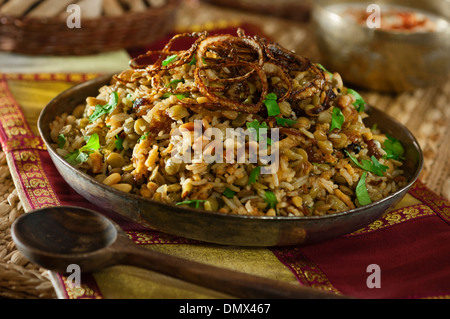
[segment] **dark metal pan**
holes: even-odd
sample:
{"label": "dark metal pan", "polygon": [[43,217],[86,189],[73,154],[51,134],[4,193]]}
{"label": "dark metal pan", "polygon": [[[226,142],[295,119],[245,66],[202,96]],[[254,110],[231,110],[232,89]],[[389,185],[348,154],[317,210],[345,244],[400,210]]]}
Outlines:
{"label": "dark metal pan", "polygon": [[423,165],[423,154],[417,141],[407,128],[394,119],[373,107],[369,107],[367,111],[369,115],[366,125],[370,126],[376,123],[381,130],[399,139],[405,147],[405,160],[404,165],[405,175],[408,180],[407,186],[387,197],[371,204],[344,212],[329,215],[304,217],[277,217],[232,215],[198,210],[159,202],[116,190],[97,181],[92,177],[74,168],[51,148],[49,123],[54,120],[56,115],[66,112],[70,113],[78,105],[85,102],[86,96],[97,96],[99,87],[109,83],[111,76],[104,76],[75,86],[65,91],[56,97],[42,110],[38,122],[38,128],[56,168],[69,185],[86,199],[104,209],[116,212],[132,220],[142,223],[166,233],[188,238],[216,244],[265,247],[309,244],[330,239],[359,229],[378,219],[385,211],[400,201],[418,177]]}

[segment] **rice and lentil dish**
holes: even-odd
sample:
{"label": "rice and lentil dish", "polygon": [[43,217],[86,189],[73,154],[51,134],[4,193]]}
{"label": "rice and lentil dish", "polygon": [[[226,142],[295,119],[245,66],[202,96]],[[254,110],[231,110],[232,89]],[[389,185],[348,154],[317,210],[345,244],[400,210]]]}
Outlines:
{"label": "rice and lentil dish", "polygon": [[[172,38],[162,50],[149,52],[130,61],[130,68],[114,76],[110,84],[100,88],[97,96],[89,97],[70,114],[59,115],[50,125],[55,150],[72,165],[103,183],[119,190],[163,202],[232,214],[279,216],[305,216],[331,214],[355,208],[381,199],[406,185],[406,180],[402,175],[403,147],[399,141],[378,131],[376,127],[366,127],[362,120],[368,116],[364,111],[365,102],[357,92],[345,86],[339,74],[330,72],[322,66],[261,37],[245,35],[239,28],[236,35],[210,35],[206,32],[179,34]],[[240,147],[244,149],[244,161],[238,161],[236,152],[226,151],[214,161],[180,161],[179,156],[193,150],[205,154],[219,154],[219,145],[229,145],[235,137],[225,135],[229,128],[256,132],[256,139],[245,138],[244,143],[233,143],[234,150]],[[269,164],[259,159],[255,162],[248,161],[249,157],[263,148],[269,154],[277,150],[278,168],[269,174],[261,174],[261,169]],[[204,135],[209,127],[223,131],[223,142]],[[188,40],[193,44],[186,50],[176,51],[171,48],[177,40]],[[201,123],[201,135],[194,133],[194,123]],[[278,138],[271,139],[271,129],[278,129]],[[187,132],[188,137],[176,133]],[[257,135],[264,131],[267,135]]]}

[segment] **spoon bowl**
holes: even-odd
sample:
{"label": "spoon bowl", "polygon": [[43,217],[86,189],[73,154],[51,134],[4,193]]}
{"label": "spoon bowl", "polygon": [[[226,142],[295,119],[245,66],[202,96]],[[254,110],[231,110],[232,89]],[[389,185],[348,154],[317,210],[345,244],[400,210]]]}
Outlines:
{"label": "spoon bowl", "polygon": [[77,207],[64,206],[40,209],[25,215],[14,223],[12,229],[12,235],[16,245],[26,258],[45,268],[53,270],[59,273],[65,273],[69,264],[79,264],[81,272],[91,272],[115,264],[120,256],[111,247],[120,237],[125,235],[120,228],[104,216],[93,211]]}
{"label": "spoon bowl", "polygon": [[36,210],[20,216],[13,224],[11,230],[12,237],[17,247],[28,260],[40,266],[63,274],[67,272],[68,266],[74,264],[79,266],[81,272],[93,272],[103,268],[119,264],[136,266],[148,269],[232,296],[242,298],[344,298],[342,296],[305,287],[230,270],[188,260],[157,252],[134,244],[117,224],[97,212],[79,207],[71,206],[56,206]]}

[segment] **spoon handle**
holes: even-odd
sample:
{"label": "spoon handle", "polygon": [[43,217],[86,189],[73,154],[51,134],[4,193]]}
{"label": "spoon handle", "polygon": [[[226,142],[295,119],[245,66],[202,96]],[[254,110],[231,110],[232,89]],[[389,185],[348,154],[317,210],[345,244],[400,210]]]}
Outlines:
{"label": "spoon handle", "polygon": [[127,245],[125,249],[122,249],[124,256],[122,263],[148,269],[191,283],[230,295],[235,297],[247,299],[293,299],[343,298],[345,297],[330,293],[266,278],[196,262],[154,251],[150,249],[132,245]]}

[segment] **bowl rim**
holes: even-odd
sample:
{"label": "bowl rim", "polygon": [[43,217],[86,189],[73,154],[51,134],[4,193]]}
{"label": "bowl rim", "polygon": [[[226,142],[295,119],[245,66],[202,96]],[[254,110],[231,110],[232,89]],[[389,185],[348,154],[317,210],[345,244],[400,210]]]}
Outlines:
{"label": "bowl rim", "polygon": [[243,220],[266,220],[269,222],[292,221],[317,221],[337,218],[354,214],[361,213],[368,209],[373,208],[398,196],[403,192],[409,190],[419,177],[423,167],[424,158],[422,150],[417,140],[410,130],[396,119],[382,111],[368,104],[365,107],[369,110],[374,110],[381,113],[388,118],[404,131],[405,134],[411,139],[414,148],[417,152],[419,156],[416,170],[414,172],[406,185],[393,193],[379,200],[373,202],[369,204],[341,212],[323,215],[305,216],[260,216],[248,215],[230,214],[183,206],[167,203],[145,198],[136,194],[122,192],[98,181],[88,174],[72,166],[50,146],[53,142],[46,139],[44,132],[50,128],[43,128],[44,114],[61,98],[65,96],[70,96],[75,92],[81,88],[95,85],[99,88],[109,80],[110,80],[112,75],[108,75],[104,75],[76,85],[60,93],[48,102],[48,103],[42,110],[38,118],[37,125],[39,133],[51,157],[56,157],[60,163],[76,174],[88,180],[96,186],[104,190],[120,196],[126,196],[133,200],[144,201],[153,205],[174,209],[178,209],[185,212],[200,214],[208,214],[213,216]]}

